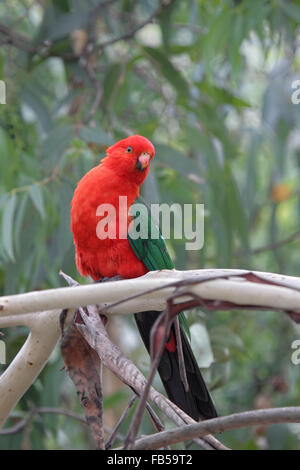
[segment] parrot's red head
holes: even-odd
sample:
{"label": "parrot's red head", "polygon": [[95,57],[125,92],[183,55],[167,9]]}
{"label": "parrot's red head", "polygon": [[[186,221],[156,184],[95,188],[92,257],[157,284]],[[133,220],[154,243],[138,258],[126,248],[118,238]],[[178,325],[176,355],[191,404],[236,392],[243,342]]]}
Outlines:
{"label": "parrot's red head", "polygon": [[133,180],[139,184],[143,182],[147,175],[149,170],[149,165],[151,160],[155,154],[155,150],[153,145],[149,140],[142,136],[138,135],[134,135],[119,141],[115,144],[107,149],[107,156],[103,161],[104,164],[115,170],[117,174],[124,176]]}

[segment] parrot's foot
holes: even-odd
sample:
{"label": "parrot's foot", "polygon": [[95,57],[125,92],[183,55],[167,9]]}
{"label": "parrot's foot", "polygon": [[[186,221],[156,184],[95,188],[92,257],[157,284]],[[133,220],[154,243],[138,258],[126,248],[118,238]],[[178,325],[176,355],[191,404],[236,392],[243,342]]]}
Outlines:
{"label": "parrot's foot", "polygon": [[121,279],[123,278],[118,275],[112,277],[111,278],[109,277],[104,277],[94,282],[99,283],[112,281],[123,280]]}

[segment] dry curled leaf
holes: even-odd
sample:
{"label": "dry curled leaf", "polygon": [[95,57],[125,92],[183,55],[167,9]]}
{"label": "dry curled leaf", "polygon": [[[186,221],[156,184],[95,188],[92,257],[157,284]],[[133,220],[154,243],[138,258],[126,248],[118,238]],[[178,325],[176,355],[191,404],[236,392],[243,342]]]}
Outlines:
{"label": "dry curled leaf", "polygon": [[98,355],[90,346],[76,327],[76,323],[73,323],[64,333],[61,343],[61,352],[67,371],[75,386],[89,427],[97,449],[105,449],[103,431],[102,387],[101,382],[101,362]]}

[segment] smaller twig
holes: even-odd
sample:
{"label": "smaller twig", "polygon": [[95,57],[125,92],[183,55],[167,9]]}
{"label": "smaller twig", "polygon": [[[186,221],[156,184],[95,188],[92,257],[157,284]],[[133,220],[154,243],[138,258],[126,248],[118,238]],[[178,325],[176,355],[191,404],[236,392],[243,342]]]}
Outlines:
{"label": "smaller twig", "polygon": [[[60,326],[62,338],[64,335],[65,329],[65,325],[69,310],[67,309],[63,309],[60,314],[59,319]],[[61,270],[60,269],[59,274],[67,283],[70,287],[76,287],[80,285],[80,284],[68,275],[66,274]],[[75,311],[74,316],[75,316],[77,311]]]}
{"label": "smaller twig", "polygon": [[[153,380],[161,358],[167,337],[168,325],[168,314],[167,316],[164,311],[158,318],[152,327],[150,337],[152,338],[154,337],[154,333],[159,324],[158,320],[162,318],[162,314],[164,316],[165,326],[162,337],[160,343],[155,352],[152,343],[150,348],[151,354],[152,362],[149,375],[143,393],[141,397],[135,413],[131,424],[128,431],[124,444],[124,450],[128,450],[132,449],[135,440],[138,432],[143,415],[147,400],[151,385]],[[152,341],[150,338],[150,344]],[[153,358],[153,353],[155,354]]]}
{"label": "smaller twig", "polygon": [[[86,418],[82,415],[65,409],[53,407],[40,407],[31,409],[25,418],[20,420],[15,425],[0,430],[0,435],[11,435],[16,434],[22,431],[29,423],[31,419],[41,414],[58,414],[63,415],[69,418],[77,420],[83,424],[87,425]],[[122,442],[125,438],[119,433],[117,433],[116,438]],[[104,431],[109,434],[111,433],[111,430],[104,426]]]}
{"label": "smaller twig", "polygon": [[[267,251],[271,251],[275,250],[295,241],[300,238],[300,230],[298,230],[285,238],[281,240],[276,241],[266,245],[249,250],[249,254],[253,255],[254,254],[259,254],[263,253]],[[235,256],[241,257],[242,256],[246,256],[244,255],[248,254],[242,251],[235,252]]]}
{"label": "smaller twig", "polygon": [[6,428],[0,430],[0,436],[3,435],[11,435],[16,434],[23,430],[29,423],[32,417],[36,414],[35,410],[31,410],[25,418],[19,421],[14,425],[10,427]]}
{"label": "smaller twig", "polygon": [[150,24],[163,10],[165,8],[171,4],[174,0],[162,0],[160,3],[150,16],[140,23],[133,28],[129,31],[117,37],[104,41],[101,43],[97,44],[97,48],[101,50],[108,46],[115,44],[116,42],[128,40],[134,37],[138,31],[139,31],[148,24]]}
{"label": "smaller twig", "polygon": [[20,192],[24,192],[29,191],[32,186],[38,186],[40,187],[45,186],[57,178],[59,178],[59,164],[57,164],[53,169],[50,175],[41,180],[32,182],[32,183],[22,186],[16,187],[12,189],[6,193],[8,196],[19,193]]}
{"label": "smaller twig", "polygon": [[38,52],[37,48],[33,46],[28,38],[14,31],[10,28],[2,24],[0,24],[0,35],[3,35],[6,39],[6,43],[31,54],[34,54]]}
{"label": "smaller twig", "polygon": [[79,421],[86,424],[86,420],[84,416],[78,414],[71,411],[59,408],[43,407],[38,408],[33,408],[30,410],[25,418],[19,421],[14,425],[10,427],[6,428],[0,430],[0,435],[7,435],[16,434],[23,430],[29,423],[31,419],[35,417],[40,414],[60,414],[65,416]]}
{"label": "smaller twig", "polygon": [[146,408],[153,423],[157,431],[160,432],[166,428],[160,420],[158,416],[148,402],[146,402]]}
{"label": "smaller twig", "polygon": [[103,91],[103,90],[100,84],[97,80],[93,81],[96,89],[96,94],[95,99],[91,108],[87,115],[83,118],[81,122],[77,127],[78,129],[83,125],[87,124],[92,118],[96,113],[100,105],[102,97]]}
{"label": "smaller twig", "polygon": [[120,428],[127,416],[136,399],[137,399],[137,395],[136,394],[131,397],[131,398],[128,404],[122,414],[120,418],[105,445],[105,449],[108,450],[111,448],[115,440],[117,435]]}
{"label": "smaller twig", "polygon": [[93,49],[96,42],[96,29],[97,21],[102,9],[116,2],[116,0],[103,0],[105,1],[101,1],[93,8],[92,8],[90,14],[89,12],[88,28],[87,26],[88,35],[89,37],[81,57],[86,57]]}
{"label": "smaller twig", "polygon": [[176,341],[178,358],[180,375],[182,381],[186,392],[189,392],[189,386],[187,378],[185,365],[184,361],[182,345],[181,336],[181,332],[180,325],[178,317],[176,317],[174,321],[175,331],[176,337]]}
{"label": "smaller twig", "polygon": [[201,27],[200,25],[191,23],[175,22],[174,21],[173,26],[176,28],[183,28],[188,29],[196,33],[201,34],[205,34],[208,32],[208,28],[206,27]]}
{"label": "smaller twig", "polygon": [[103,0],[99,2],[99,3],[95,8],[94,14],[95,12],[96,14],[96,10],[100,10],[102,8],[110,5],[116,2],[118,0]]}
{"label": "smaller twig", "polygon": [[72,287],[81,285],[71,277],[65,273],[61,270],[60,269],[59,274],[65,281],[66,281],[68,285]]}

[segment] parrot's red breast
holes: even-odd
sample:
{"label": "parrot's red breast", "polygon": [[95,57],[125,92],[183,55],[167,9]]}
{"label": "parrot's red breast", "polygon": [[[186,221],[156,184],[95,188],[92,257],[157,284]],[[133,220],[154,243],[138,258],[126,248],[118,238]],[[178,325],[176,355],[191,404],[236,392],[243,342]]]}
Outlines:
{"label": "parrot's red breast", "polygon": [[[119,196],[126,196],[128,210],[139,195],[140,187],[148,173],[150,160],[154,157],[155,151],[151,142],[143,136],[135,135],[122,140],[107,149],[106,156],[99,165],[90,170],[79,182],[75,190],[71,205],[71,226],[76,252],[76,262],[77,268],[81,275],[86,276],[90,275],[95,281],[105,277],[112,277],[118,275],[123,278],[134,278],[145,274],[147,270],[143,263],[137,258],[132,249],[127,238],[119,238]],[[97,225],[100,219],[97,210],[101,204],[110,204],[116,209],[115,227],[116,239],[100,239],[97,234]],[[131,220],[128,216],[126,230]]]}

